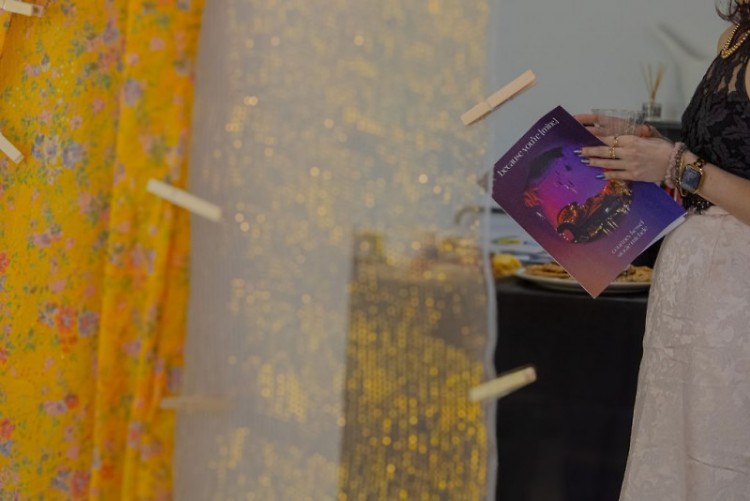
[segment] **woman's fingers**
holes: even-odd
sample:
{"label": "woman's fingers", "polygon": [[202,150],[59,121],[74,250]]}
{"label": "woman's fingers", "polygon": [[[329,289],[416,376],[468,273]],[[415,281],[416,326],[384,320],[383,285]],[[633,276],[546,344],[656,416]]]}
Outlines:
{"label": "woman's fingers", "polygon": [[[581,149],[581,156],[585,158],[597,157],[600,158],[612,158],[612,146],[596,146],[594,147],[586,147]],[[621,153],[621,148],[614,148],[614,154],[615,158],[619,158],[619,153]]]}
{"label": "woman's fingers", "polygon": [[670,142],[658,138],[646,139],[628,135],[615,137],[611,136],[602,137],[603,146],[591,146],[583,147],[577,151],[585,164],[594,167],[605,169],[604,173],[596,172],[597,177],[608,179],[618,179],[630,181],[637,181],[660,182],[663,178],[668,167],[669,157],[673,148]]}
{"label": "woman's fingers", "polygon": [[596,177],[600,179],[617,179],[631,181],[637,181],[644,180],[644,173],[642,165],[637,161],[629,159],[626,153],[626,159],[618,158],[614,159],[601,157],[591,157],[584,159],[584,163],[593,168],[603,169],[603,172],[596,172]]}
{"label": "woman's fingers", "polygon": [[587,164],[591,167],[596,167],[603,168],[607,170],[625,170],[629,167],[628,163],[619,160],[615,160],[600,158],[591,158]]}
{"label": "woman's fingers", "polygon": [[631,171],[625,170],[607,170],[596,176],[599,177],[597,178],[608,180],[614,179],[628,181],[637,181],[635,174]]}
{"label": "woman's fingers", "polygon": [[630,170],[632,162],[622,159],[632,153],[629,148],[624,148],[622,144],[624,137],[617,137],[617,146],[615,147],[615,136],[602,137],[605,146],[597,146],[585,147],[580,150],[580,155],[584,164],[597,168],[603,169],[602,172],[597,173],[596,177],[600,179],[611,179],[634,180],[635,176]]}
{"label": "woman's fingers", "polygon": [[601,133],[601,129],[595,126],[587,126],[585,127],[587,131],[598,137],[601,137],[599,136]]}
{"label": "woman's fingers", "polygon": [[580,154],[584,157],[593,157],[612,158],[612,148],[614,147],[615,156],[619,158],[623,148],[631,144],[633,137],[631,136],[610,136],[599,137],[606,146],[599,146],[583,147]]}
{"label": "woman's fingers", "polygon": [[581,123],[586,124],[592,124],[596,123],[597,119],[597,115],[596,115],[592,113],[583,113],[585,114],[580,114],[574,115],[574,118]]}

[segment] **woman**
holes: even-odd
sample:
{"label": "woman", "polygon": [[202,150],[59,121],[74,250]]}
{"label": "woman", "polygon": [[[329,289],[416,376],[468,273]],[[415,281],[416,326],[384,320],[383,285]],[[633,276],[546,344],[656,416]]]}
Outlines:
{"label": "woman", "polygon": [[[640,136],[600,137],[607,145],[583,148],[581,153],[590,165],[605,168],[602,178],[654,182],[664,181],[684,195],[683,202],[689,212],[685,222],[664,240],[656,265],[649,303],[629,456],[620,501],[706,501],[750,499],[750,70],[750,5],[747,0],[730,0],[716,10],[733,24],[719,37],[718,52],[682,117],[684,145],[670,143],[648,126],[641,126]],[[597,117],[589,114],[576,117],[583,123],[594,123]]]}

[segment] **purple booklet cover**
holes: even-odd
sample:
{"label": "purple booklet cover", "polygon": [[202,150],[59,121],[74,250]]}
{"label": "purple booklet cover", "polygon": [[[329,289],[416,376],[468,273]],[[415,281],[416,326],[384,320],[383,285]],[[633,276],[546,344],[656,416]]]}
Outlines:
{"label": "purple booklet cover", "polygon": [[561,107],[557,107],[537,121],[495,165],[493,175],[493,199],[524,229],[593,297],[597,297],[634,259],[652,244],[683,221],[685,210],[655,183],[599,180],[595,178],[602,170],[584,165],[574,151],[583,147],[604,144]]}

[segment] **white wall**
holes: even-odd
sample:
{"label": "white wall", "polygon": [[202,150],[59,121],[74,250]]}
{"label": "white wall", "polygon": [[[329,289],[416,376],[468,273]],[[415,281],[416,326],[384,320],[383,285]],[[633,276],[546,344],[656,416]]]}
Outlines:
{"label": "white wall", "polygon": [[683,94],[690,93],[702,75],[690,78],[679,75],[678,60],[661,42],[656,32],[657,26],[663,24],[676,33],[697,52],[710,56],[715,54],[717,40],[726,25],[715,13],[713,1],[707,0],[558,0],[543,2],[531,0],[493,0],[491,16],[489,89],[497,89],[527,69],[531,69],[537,74],[537,85],[488,117],[491,128],[488,169],[537,118],[557,105],[561,105],[572,113],[584,112],[594,108],[639,108],[648,95],[640,70],[640,63],[667,63],[665,79],[656,98],[663,106],[663,118],[678,120],[686,104]]}

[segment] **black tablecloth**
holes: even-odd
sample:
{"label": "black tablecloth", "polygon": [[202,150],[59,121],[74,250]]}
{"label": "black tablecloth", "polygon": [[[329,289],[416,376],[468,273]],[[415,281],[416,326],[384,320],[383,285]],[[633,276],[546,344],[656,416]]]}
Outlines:
{"label": "black tablecloth", "polygon": [[497,499],[501,501],[617,501],[627,454],[647,301],[647,292],[618,296],[601,296],[595,300],[584,294],[549,291],[511,277],[497,282],[498,318],[498,340],[494,363],[499,373],[526,364],[533,364],[537,371],[537,382],[499,401],[497,412],[499,463]]}

